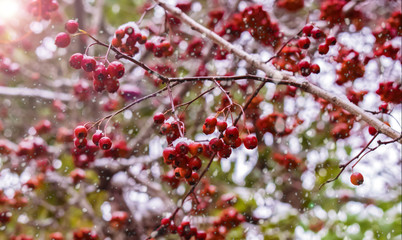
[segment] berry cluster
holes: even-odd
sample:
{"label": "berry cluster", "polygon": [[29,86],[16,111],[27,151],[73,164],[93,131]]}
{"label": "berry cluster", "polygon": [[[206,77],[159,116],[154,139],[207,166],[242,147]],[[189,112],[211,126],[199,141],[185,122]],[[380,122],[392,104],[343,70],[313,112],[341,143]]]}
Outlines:
{"label": "berry cluster", "polygon": [[34,238],[30,236],[23,234],[19,234],[21,235],[15,236],[16,235],[11,236],[10,240],[34,240]]}
{"label": "berry cluster", "polygon": [[50,240],[64,240],[63,234],[60,232],[54,232],[49,235]]}
{"label": "berry cluster", "polygon": [[387,81],[389,82],[380,82],[379,87],[376,91],[376,93],[380,96],[382,101],[387,102],[398,104],[402,102],[402,84],[391,81]]}
{"label": "berry cluster", "polygon": [[77,21],[73,20],[66,21],[65,28],[68,33],[64,32],[61,32],[56,35],[55,41],[55,45],[60,48],[65,48],[70,45],[71,39],[69,34],[73,34],[77,32],[79,29],[79,25]]}
{"label": "berry cluster", "polygon": [[190,239],[201,240],[205,240],[207,236],[207,234],[203,231],[199,231],[196,227],[192,226],[191,226],[189,221],[182,221],[180,225],[176,226],[174,222],[169,218],[163,218],[161,221],[161,226],[166,229],[171,233],[176,233],[184,239],[188,240]]}
{"label": "berry cluster", "polygon": [[[320,29],[311,24],[308,24],[304,26],[302,31],[303,35],[298,41],[297,44],[301,49],[309,49],[311,42],[309,36],[316,40],[320,40],[320,39],[325,37],[325,33]],[[298,63],[298,67],[300,72],[302,76],[308,76],[312,73],[317,74],[320,72],[320,67],[316,64],[310,64],[307,60],[303,60]],[[330,45],[336,45],[336,38],[332,36],[327,36],[324,43],[322,43],[318,46],[318,50],[319,54],[324,55],[328,53]]]}
{"label": "berry cluster", "polygon": [[[74,143],[75,147],[80,149],[86,147],[87,145],[87,140],[86,138],[88,133],[88,129],[83,125],[79,125],[81,126],[77,126],[74,130],[74,137],[75,135]],[[112,142],[110,138],[106,136],[105,135],[101,130],[96,130],[96,131],[92,136],[92,142],[97,146],[98,146],[103,150],[109,150],[112,146]]]}
{"label": "berry cluster", "polygon": [[129,25],[125,25],[125,27],[121,27],[115,31],[115,35],[113,39],[112,40],[112,46],[119,49],[122,52],[130,56],[133,56],[139,52],[139,48],[135,45],[138,44],[145,44],[147,41],[147,36],[142,34],[140,30],[136,24],[134,23],[129,23]]}
{"label": "berry cluster", "polygon": [[341,64],[341,65],[336,71],[337,75],[336,84],[341,85],[342,85],[349,81],[353,81],[364,76],[365,71],[365,67],[363,63],[359,58],[359,53],[353,50],[352,50],[342,47],[342,48],[339,52],[339,54],[334,60]]}
{"label": "berry cluster", "polygon": [[302,163],[301,159],[289,153],[285,154],[275,153],[273,155],[273,160],[279,164],[287,169],[294,169],[298,167]]}
{"label": "berry cluster", "polygon": [[78,53],[74,53],[70,58],[70,66],[76,69],[82,68],[85,72],[93,73],[93,87],[95,91],[100,92],[104,91],[105,89],[110,93],[115,93],[119,89],[120,85],[119,79],[123,77],[125,73],[125,68],[123,64],[118,61],[114,61],[109,63],[107,67],[102,63],[96,61],[94,57],[89,56]]}
{"label": "berry cluster", "polygon": [[145,43],[145,49],[153,53],[155,57],[159,58],[164,57],[168,57],[172,55],[174,51],[174,49],[170,42],[165,38],[164,37],[154,36]]}
{"label": "berry cluster", "polygon": [[90,229],[84,228],[82,228],[74,232],[73,237],[74,240],[98,240],[98,236],[96,232]]}
{"label": "berry cluster", "polygon": [[225,239],[225,238],[227,234],[231,229],[236,227],[242,223],[243,222],[245,222],[245,217],[241,214],[234,208],[230,207],[231,208],[224,209],[221,213],[219,218],[213,222],[213,226],[207,229],[207,238],[210,239]]}
{"label": "berry cluster", "polygon": [[59,6],[58,2],[55,0],[30,0],[29,4],[28,5],[28,11],[35,16],[41,19],[49,20],[51,16],[50,14],[55,11],[58,10]]}

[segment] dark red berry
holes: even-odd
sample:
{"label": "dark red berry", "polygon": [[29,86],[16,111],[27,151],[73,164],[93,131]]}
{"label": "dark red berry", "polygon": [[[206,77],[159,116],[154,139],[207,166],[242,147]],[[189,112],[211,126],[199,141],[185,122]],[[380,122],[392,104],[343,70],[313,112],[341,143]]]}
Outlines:
{"label": "dark red berry", "polygon": [[249,136],[245,136],[247,137],[243,139],[244,146],[248,149],[252,149],[256,148],[258,144],[258,140],[257,140],[256,136],[252,135],[247,135]]}
{"label": "dark red berry", "polygon": [[169,226],[171,221],[170,218],[163,218],[161,221],[161,225],[165,227]]}
{"label": "dark red berry", "polygon": [[307,36],[311,36],[311,31],[313,30],[314,26],[311,24],[307,24],[303,27],[302,32]]}
{"label": "dark red berry", "polygon": [[310,45],[310,43],[311,43],[309,38],[307,37],[301,37],[298,41],[298,46],[303,49],[308,49]]}
{"label": "dark red berry", "polygon": [[[188,184],[192,185],[196,184],[199,179],[199,176],[197,172],[192,172],[190,176],[190,178],[189,176],[186,180]],[[183,226],[183,229],[187,228]]]}
{"label": "dark red berry", "polygon": [[333,36],[329,36],[328,38],[327,36],[325,43],[328,45],[335,45],[337,41],[335,37]]}
{"label": "dark red berry", "polygon": [[153,117],[154,123],[158,124],[162,124],[165,120],[165,117],[163,113],[156,113]]}
{"label": "dark red berry", "polygon": [[117,39],[122,39],[124,37],[125,33],[126,32],[122,29],[117,29],[119,30],[116,30],[115,34]]}
{"label": "dark red berry", "polygon": [[189,144],[189,151],[191,155],[196,156],[200,155],[203,151],[203,145],[201,143],[197,142],[193,142]]}
{"label": "dark red berry", "polygon": [[176,152],[175,148],[171,147],[168,147],[163,150],[163,154],[164,162],[167,164],[171,164],[176,158],[177,153]]}
{"label": "dark red berry", "polygon": [[314,27],[311,31],[312,36],[314,39],[318,39],[325,36],[324,35],[324,34],[321,29]]}
{"label": "dark red berry", "polygon": [[329,46],[327,44],[323,43],[319,45],[318,48],[318,52],[323,55],[327,54],[329,50]]}
{"label": "dark red berry", "polygon": [[108,75],[106,68],[103,64],[98,64],[95,69],[94,74],[95,75],[93,75],[95,79],[99,81],[104,81],[107,77],[107,73]]}
{"label": "dark red berry", "polygon": [[93,135],[92,138],[92,142],[97,146],[99,145],[99,141],[103,136],[104,138],[104,135],[102,131],[98,129]]}
{"label": "dark red berry", "polygon": [[65,33],[66,32],[62,32],[58,34],[57,33],[55,40],[55,45],[60,48],[65,48],[69,45],[71,40],[70,41],[70,37],[69,34]]}
{"label": "dark red berry", "polygon": [[114,78],[119,79],[124,76],[125,70],[124,66],[121,62],[117,61],[114,61],[110,63],[107,68],[107,71],[110,77],[114,79]]}
{"label": "dark red berry", "polygon": [[320,72],[320,68],[318,64],[312,64],[310,67],[311,72],[315,74],[321,73]]}
{"label": "dark red berry", "polygon": [[79,27],[79,25],[77,21],[75,20],[68,20],[65,25],[65,29],[66,29],[68,33],[73,34],[77,32]]}
{"label": "dark red berry", "polygon": [[176,152],[178,153],[176,154],[183,155],[184,155],[188,153],[189,149],[188,144],[185,142],[179,142],[175,147]]}
{"label": "dark red berry", "polygon": [[70,66],[74,68],[75,69],[79,69],[81,68],[81,64],[83,59],[83,54],[79,53],[74,53],[76,54],[73,54],[70,58],[69,62]]}
{"label": "dark red berry", "polygon": [[299,69],[302,76],[309,76],[311,72],[310,65],[311,64],[307,61],[303,60],[298,63],[298,65]]}
{"label": "dark red berry", "polygon": [[96,61],[95,58],[85,55],[84,54],[82,61],[81,66],[83,70],[87,72],[91,72],[95,70],[97,63],[96,65]]}
{"label": "dark red berry", "polygon": [[388,103],[382,103],[379,107],[379,111],[382,113],[387,113],[389,111],[388,107]]}
{"label": "dark red berry", "polygon": [[119,80],[115,79],[108,78],[106,82],[106,88],[107,92],[112,93],[113,93],[117,92],[120,86]]}
{"label": "dark red berry", "polygon": [[239,132],[237,128],[238,127],[232,126],[231,126],[227,128],[224,134],[229,140],[234,140],[238,138],[239,136]]}
{"label": "dark red berry", "polygon": [[105,90],[105,83],[102,81],[95,79],[93,81],[93,87],[95,91],[100,93],[101,92]]}
{"label": "dark red berry", "polygon": [[205,120],[205,123],[204,124],[208,126],[212,126],[215,127],[217,123],[217,119],[215,117],[211,116],[209,118],[208,116]]}
{"label": "dark red berry", "polygon": [[225,131],[227,127],[227,122],[223,120],[218,120],[216,125],[217,129],[221,132]]}
{"label": "dark red berry", "polygon": [[214,138],[212,139],[211,139],[209,143],[209,147],[211,151],[216,152],[220,151],[223,147],[224,143],[223,143],[222,139]]}
{"label": "dark red berry", "polygon": [[75,138],[74,140],[74,144],[76,148],[83,148],[87,146],[87,139],[85,138]]}
{"label": "dark red berry", "polygon": [[109,150],[112,146],[112,142],[110,138],[105,136],[105,137],[100,138],[99,143],[100,148],[104,150]]}
{"label": "dark red berry", "polygon": [[78,126],[74,129],[74,133],[75,137],[81,139],[86,137],[87,135],[87,128],[85,126],[81,125],[79,126]]}
{"label": "dark red berry", "polygon": [[373,135],[377,134],[377,132],[376,128],[375,128],[371,126],[369,126],[368,130],[370,135],[375,136]]}
{"label": "dark red berry", "polygon": [[191,158],[190,159],[188,164],[189,168],[191,168],[193,170],[197,170],[201,168],[202,164],[202,163],[201,159],[196,156],[195,156]]}
{"label": "dark red berry", "polygon": [[350,180],[353,185],[357,185],[357,186],[362,184],[364,181],[363,175],[361,173],[357,172],[355,173],[353,173],[350,178]]}
{"label": "dark red berry", "polygon": [[211,126],[204,123],[203,126],[203,132],[207,135],[212,134],[215,130],[215,126]]}

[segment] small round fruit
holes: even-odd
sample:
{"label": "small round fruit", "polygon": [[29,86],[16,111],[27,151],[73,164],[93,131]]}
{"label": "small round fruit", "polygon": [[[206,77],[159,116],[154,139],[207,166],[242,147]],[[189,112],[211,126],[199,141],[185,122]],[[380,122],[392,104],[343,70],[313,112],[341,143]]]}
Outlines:
{"label": "small round fruit", "polygon": [[112,142],[110,138],[105,136],[105,137],[100,138],[99,143],[100,148],[103,150],[109,150],[112,146]]}
{"label": "small round fruit", "polygon": [[64,32],[60,32],[62,33],[57,34],[55,40],[55,45],[60,48],[65,48],[69,45],[71,40],[70,41],[70,36],[66,33]]}
{"label": "small round fruit", "polygon": [[314,39],[318,39],[322,37],[324,37],[324,35],[325,35],[321,29],[314,27],[311,31],[312,36]]}
{"label": "small round fruit", "polygon": [[210,126],[204,123],[203,126],[203,133],[207,135],[212,134],[215,130],[215,126]]}
{"label": "small round fruit", "polygon": [[310,67],[311,72],[315,74],[321,73],[320,72],[320,68],[318,64],[312,64]]}
{"label": "small round fruit", "polygon": [[203,145],[201,143],[197,142],[193,142],[189,144],[189,151],[191,155],[196,156],[200,155],[203,151]]}
{"label": "small round fruit", "polygon": [[193,170],[197,170],[201,168],[202,164],[202,163],[201,159],[195,156],[195,157],[190,158],[188,165],[190,169],[191,168]]}
{"label": "small round fruit", "polygon": [[85,138],[75,138],[74,140],[74,144],[76,148],[84,148],[87,144],[87,139]]}
{"label": "small round fruit", "polygon": [[216,152],[220,151],[223,147],[224,143],[223,143],[222,139],[214,138],[212,139],[211,139],[209,143],[209,147],[211,151]]}
{"label": "small round fruit", "polygon": [[165,117],[163,113],[156,113],[153,117],[154,123],[157,124],[161,124],[165,121]]}
{"label": "small round fruit", "polygon": [[168,147],[163,150],[163,154],[164,162],[167,164],[172,164],[172,163],[176,158],[177,153],[176,152],[175,148],[171,147]]}
{"label": "small round fruit", "polygon": [[84,54],[81,64],[82,69],[87,72],[91,72],[95,70],[97,65],[96,62],[95,58],[85,55]]}
{"label": "small round fruit", "polygon": [[81,125],[79,126],[77,126],[74,130],[74,134],[76,138],[82,139],[86,137],[87,135],[87,128],[85,126]]}
{"label": "small round fruit", "polygon": [[315,27],[311,24],[307,24],[303,27],[302,32],[307,36],[311,36],[311,33],[314,28]]}
{"label": "small round fruit", "polygon": [[327,44],[323,43],[319,45],[318,48],[318,52],[322,55],[323,55],[327,54],[329,50],[329,46]]}
{"label": "small round fruit", "polygon": [[186,155],[188,153],[189,149],[188,144],[185,142],[179,142],[175,147],[175,149],[177,153],[177,154],[182,155]]}
{"label": "small round fruit", "polygon": [[375,128],[371,126],[369,126],[368,130],[370,135],[374,136],[375,134],[376,136],[377,132],[376,128]]}
{"label": "small round fruit", "polygon": [[93,77],[95,77],[93,78],[99,81],[104,81],[107,77],[107,73],[108,75],[106,67],[102,64],[98,64],[95,69]]}
{"label": "small round fruit", "polygon": [[217,123],[217,119],[215,117],[211,116],[209,118],[208,116],[205,120],[205,123],[204,124],[208,126],[212,126],[215,127]]}
{"label": "small round fruit", "polygon": [[234,140],[238,138],[239,137],[239,133],[238,128],[234,126],[231,126],[227,128],[224,134],[229,140]]}
{"label": "small round fruit", "polygon": [[256,148],[258,144],[258,140],[257,140],[256,136],[252,135],[245,136],[247,137],[243,139],[244,146],[248,149],[252,149]]}
{"label": "small round fruit", "polygon": [[104,138],[104,135],[102,131],[98,129],[93,135],[92,138],[92,142],[97,146],[99,145],[99,141],[103,136]]}
{"label": "small round fruit", "polygon": [[221,132],[225,131],[227,127],[227,122],[222,120],[218,120],[216,125],[217,129]]}
{"label": "small round fruit", "polygon": [[110,63],[107,68],[107,71],[110,77],[114,79],[114,78],[119,79],[124,76],[125,70],[124,66],[121,62],[117,61],[114,61]]}
{"label": "small round fruit", "polygon": [[83,54],[79,53],[77,53],[73,54],[70,58],[69,63],[71,67],[75,69],[79,69],[81,68],[81,64],[83,59]]}
{"label": "small round fruit", "polygon": [[352,184],[357,186],[362,184],[364,181],[363,175],[361,174],[362,173],[356,172],[352,174],[350,178],[350,180]]}
{"label": "small round fruit", "polygon": [[298,46],[303,49],[308,49],[310,45],[310,43],[311,43],[309,38],[307,37],[301,37],[298,41]]}
{"label": "small round fruit", "polygon": [[165,227],[169,226],[171,221],[170,218],[163,218],[161,221],[161,225]]}
{"label": "small round fruit", "polygon": [[191,176],[190,177],[186,179],[188,183],[188,184],[192,185],[196,184],[199,179],[199,176],[197,172],[192,172]]}
{"label": "small round fruit", "polygon": [[65,29],[66,29],[68,33],[73,34],[77,32],[79,27],[79,25],[77,21],[75,20],[68,20],[65,25]]}
{"label": "small round fruit", "polygon": [[329,36],[328,38],[327,36],[325,43],[328,45],[335,45],[337,41],[335,37],[333,36]]}
{"label": "small round fruit", "polygon": [[389,103],[382,103],[379,107],[379,111],[382,113],[387,113],[389,111],[388,104]]}

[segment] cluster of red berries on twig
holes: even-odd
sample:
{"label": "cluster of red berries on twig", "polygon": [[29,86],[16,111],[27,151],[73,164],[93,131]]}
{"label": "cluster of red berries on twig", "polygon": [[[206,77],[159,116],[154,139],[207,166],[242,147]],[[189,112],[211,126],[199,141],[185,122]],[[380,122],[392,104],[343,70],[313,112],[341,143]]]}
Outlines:
{"label": "cluster of red berries on twig", "polygon": [[206,239],[207,235],[204,231],[198,230],[195,226],[191,226],[189,221],[182,221],[180,225],[178,226],[175,225],[174,221],[169,218],[163,218],[161,221],[161,226],[171,233],[176,233],[183,238],[187,240],[187,239],[204,240]]}
{"label": "cluster of red berries on twig", "polygon": [[[87,146],[87,140],[86,138],[88,134],[88,130],[86,126],[82,125],[78,126],[74,129],[74,136],[75,136],[74,140],[74,144],[76,148],[83,148]],[[92,137],[92,141],[95,145],[100,147],[100,149],[105,150],[109,150],[112,146],[112,142],[110,138],[106,136],[105,135],[101,130],[96,130]]]}
{"label": "cluster of red berries on twig", "polygon": [[55,0],[31,0],[29,4],[28,5],[28,11],[36,17],[37,17],[41,19],[49,20],[51,16],[50,14],[53,12],[58,10],[59,6],[58,2]]}
{"label": "cluster of red berries on twig", "polygon": [[127,24],[126,24],[115,31],[115,35],[113,39],[112,40],[112,46],[119,49],[121,52],[126,54],[130,56],[133,56],[139,52],[139,48],[135,45],[138,44],[145,44],[147,41],[147,36],[142,34],[140,30],[136,24],[131,22]]}

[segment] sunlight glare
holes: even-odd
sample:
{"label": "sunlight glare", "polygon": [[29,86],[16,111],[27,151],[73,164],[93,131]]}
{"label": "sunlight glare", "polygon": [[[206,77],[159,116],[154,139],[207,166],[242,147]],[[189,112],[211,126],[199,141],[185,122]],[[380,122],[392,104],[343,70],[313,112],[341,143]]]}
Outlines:
{"label": "sunlight glare", "polygon": [[20,7],[17,1],[5,0],[0,0],[0,19],[4,20],[3,21],[7,20],[11,20],[14,16],[16,16]]}

